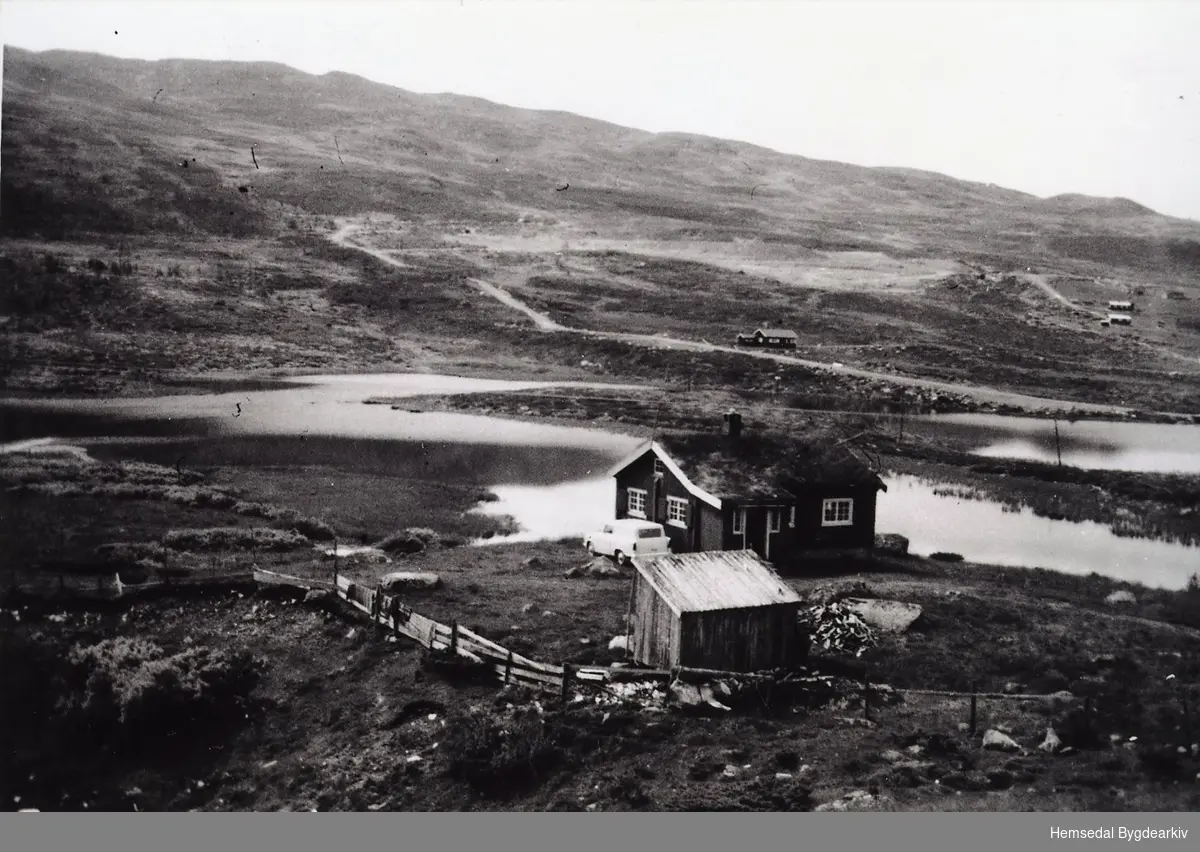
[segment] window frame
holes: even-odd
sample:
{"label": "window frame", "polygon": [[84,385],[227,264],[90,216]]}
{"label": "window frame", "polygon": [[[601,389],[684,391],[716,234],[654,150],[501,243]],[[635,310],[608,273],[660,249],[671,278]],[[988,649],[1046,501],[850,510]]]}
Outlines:
{"label": "window frame", "polygon": [[[643,519],[647,519],[646,509],[648,500],[648,491],[645,489],[630,487],[626,489],[627,493],[627,502],[626,511],[629,516]],[[635,507],[635,496],[640,503],[640,508]]]}
{"label": "window frame", "polygon": [[[822,504],[822,527],[831,527],[854,526],[854,498],[826,498]],[[843,513],[839,510],[843,505],[846,509],[845,518],[839,516]],[[830,519],[831,509],[833,517]]]}
{"label": "window frame", "polygon": [[745,535],[746,524],[747,518],[745,509],[740,507],[734,509],[731,521],[731,534],[736,535]]}
{"label": "window frame", "polygon": [[769,534],[776,534],[780,532],[782,528],[782,509],[778,507],[772,507],[768,509],[767,522],[767,530]]}
{"label": "window frame", "polygon": [[[666,497],[667,524],[673,526],[686,529],[688,525],[688,503],[687,499],[671,496]],[[672,509],[680,509],[681,518],[677,518],[673,517]]]}

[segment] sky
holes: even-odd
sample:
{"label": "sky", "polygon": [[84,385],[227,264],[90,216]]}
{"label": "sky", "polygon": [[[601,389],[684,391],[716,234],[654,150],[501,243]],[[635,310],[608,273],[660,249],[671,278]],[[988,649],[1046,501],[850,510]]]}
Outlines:
{"label": "sky", "polygon": [[0,0],[0,39],[27,49],[74,49],[142,59],[187,58],[281,62],[307,72],[345,71],[416,92],[454,92],[521,107],[563,110],[651,131],[682,131],[740,140],[795,154],[864,165],[913,167],[1047,196],[1067,192],[1131,198],[1162,213],[1200,220],[1200,0],[838,0],[604,0],[237,0]]}

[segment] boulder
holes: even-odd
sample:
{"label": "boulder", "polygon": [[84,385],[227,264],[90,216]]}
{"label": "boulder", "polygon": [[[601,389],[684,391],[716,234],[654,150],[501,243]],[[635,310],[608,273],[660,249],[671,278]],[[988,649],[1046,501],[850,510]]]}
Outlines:
{"label": "boulder", "polygon": [[1104,599],[1106,604],[1113,605],[1137,604],[1137,600],[1133,593],[1126,590],[1119,590],[1111,593]]}
{"label": "boulder", "polygon": [[1037,746],[1039,750],[1048,754],[1056,754],[1062,747],[1062,742],[1052,727],[1047,728],[1045,737],[1042,743]]}
{"label": "boulder", "polygon": [[306,592],[302,603],[314,605],[321,605],[328,601],[331,597],[331,592],[323,589],[311,589]]}
{"label": "boulder", "polygon": [[422,572],[393,572],[383,576],[379,582],[385,593],[392,594],[403,591],[424,590],[437,589],[442,583],[440,576],[434,573]]}
{"label": "boulder", "polygon": [[922,613],[922,608],[918,605],[891,600],[848,598],[841,602],[851,610],[865,623],[884,632],[897,633],[905,632]]}
{"label": "boulder", "polygon": [[909,539],[901,535],[897,534],[886,533],[875,535],[875,550],[885,554],[902,556],[907,555],[909,546]]}
{"label": "boulder", "polygon": [[608,645],[608,649],[614,651],[623,651],[627,650],[628,644],[628,635],[618,635],[611,639]]}
{"label": "boulder", "polygon": [[991,729],[985,732],[982,742],[982,748],[990,750],[1006,751],[1012,752],[1021,750],[1021,746],[1007,734],[995,729]]}

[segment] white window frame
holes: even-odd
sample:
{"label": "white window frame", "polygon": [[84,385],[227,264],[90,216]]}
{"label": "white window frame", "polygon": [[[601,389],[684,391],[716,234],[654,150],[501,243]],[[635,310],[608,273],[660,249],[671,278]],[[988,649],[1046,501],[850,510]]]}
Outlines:
{"label": "white window frame", "polygon": [[743,508],[737,508],[733,511],[731,533],[734,535],[744,535],[746,523],[746,510]]}
{"label": "white window frame", "polygon": [[648,493],[646,489],[632,488],[627,488],[627,515],[644,519],[647,517],[646,510]]}
{"label": "white window frame", "polygon": [[[667,519],[667,523],[672,526],[683,528],[687,529],[688,507],[688,500],[681,498],[669,496],[666,499]],[[673,516],[677,512],[681,516],[677,518]]]}
{"label": "white window frame", "polygon": [[789,520],[788,524],[789,528],[795,528],[796,516],[796,508],[794,504],[790,507]]}
{"label": "white window frame", "polygon": [[[854,522],[853,517],[854,502],[852,498],[832,498],[823,500],[822,511],[822,526],[826,527],[835,526],[852,526]],[[842,514],[839,509],[845,505],[845,518],[838,517]],[[830,519],[831,512],[834,517]]]}
{"label": "white window frame", "polygon": [[661,459],[655,456],[653,463],[653,471],[656,476],[665,475],[665,465]]}
{"label": "white window frame", "polygon": [[776,534],[780,532],[782,527],[782,509],[777,507],[768,509],[767,528],[769,534]]}

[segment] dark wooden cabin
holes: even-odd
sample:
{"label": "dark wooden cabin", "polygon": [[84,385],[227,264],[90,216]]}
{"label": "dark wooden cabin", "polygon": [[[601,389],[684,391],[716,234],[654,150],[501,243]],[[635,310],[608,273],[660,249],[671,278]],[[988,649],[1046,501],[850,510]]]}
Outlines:
{"label": "dark wooden cabin", "polygon": [[732,552],[710,552],[634,558],[635,572],[631,589],[629,653],[637,663],[660,669],[684,667],[747,673],[796,665],[808,648],[796,622],[801,599],[768,564],[751,551]]}
{"label": "dark wooden cabin", "polygon": [[664,524],[675,553],[749,549],[778,566],[791,568],[806,552],[860,550],[874,547],[876,494],[886,487],[877,474],[848,451],[809,444],[777,434],[742,434],[740,415],[729,413],[724,432],[664,434],[638,448],[610,471],[616,480],[616,518],[637,517]]}

